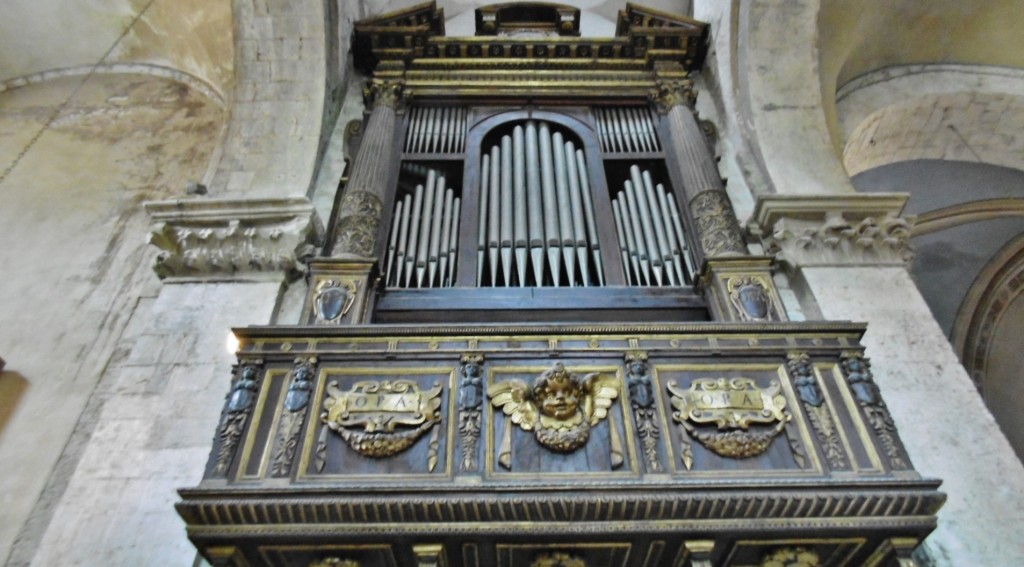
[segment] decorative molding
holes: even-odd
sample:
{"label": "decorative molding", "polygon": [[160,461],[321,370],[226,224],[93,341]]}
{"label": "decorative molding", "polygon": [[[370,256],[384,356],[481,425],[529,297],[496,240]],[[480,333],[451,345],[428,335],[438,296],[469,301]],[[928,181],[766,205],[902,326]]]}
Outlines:
{"label": "decorative molding", "polygon": [[286,199],[191,199],[145,203],[145,209],[153,221],[149,241],[160,250],[154,261],[154,270],[165,283],[201,281],[264,281],[269,279],[296,278],[306,271],[305,260],[313,256],[323,240],[323,227],[311,203],[306,198]]}
{"label": "decorative molding", "polygon": [[766,254],[772,255],[790,269],[813,266],[905,266],[913,257],[910,239],[914,218],[899,216],[908,198],[908,194],[845,194],[811,196],[789,195],[773,195],[760,198],[748,226],[749,233],[760,240]]}
{"label": "decorative molding", "polygon": [[918,216],[913,226],[911,233],[913,237],[919,236],[965,224],[1007,217],[1024,217],[1024,198],[1012,197],[980,200],[929,211]]}

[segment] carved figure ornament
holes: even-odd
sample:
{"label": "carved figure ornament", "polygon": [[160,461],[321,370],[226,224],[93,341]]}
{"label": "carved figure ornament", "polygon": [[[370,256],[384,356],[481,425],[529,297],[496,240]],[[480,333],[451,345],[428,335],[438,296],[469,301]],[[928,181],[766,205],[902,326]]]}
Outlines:
{"label": "carved figure ornament", "polygon": [[[608,411],[618,394],[618,380],[614,377],[592,373],[582,376],[568,372],[561,363],[556,363],[537,378],[531,387],[519,379],[506,380],[491,385],[487,391],[493,405],[500,408],[511,421],[525,431],[532,431],[540,444],[550,450],[562,453],[573,452],[586,444],[592,427],[608,416]],[[511,427],[506,426],[506,434],[499,460],[506,468],[511,466]]]}

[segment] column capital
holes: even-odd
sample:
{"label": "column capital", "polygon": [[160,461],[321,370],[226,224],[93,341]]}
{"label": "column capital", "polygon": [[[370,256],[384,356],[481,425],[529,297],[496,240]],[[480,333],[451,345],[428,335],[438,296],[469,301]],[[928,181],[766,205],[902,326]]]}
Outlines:
{"label": "column capital", "polygon": [[380,106],[385,106],[396,110],[403,104],[406,97],[404,89],[404,83],[401,81],[388,81],[384,82],[368,82],[363,88],[364,105],[368,108],[374,109]]}
{"label": "column capital", "polygon": [[747,231],[763,245],[766,254],[772,255],[787,268],[794,269],[811,266],[905,266],[912,260],[913,254],[910,238],[914,217],[900,216],[908,198],[908,194],[896,193],[816,195],[773,195],[761,197],[747,226]]}
{"label": "column capital", "polygon": [[684,106],[691,110],[696,102],[697,94],[694,88],[692,80],[680,78],[658,78],[655,82],[655,87],[649,92],[649,99],[665,112],[677,106]]}
{"label": "column capital", "polygon": [[154,270],[165,283],[208,281],[263,281],[298,277],[306,271],[305,260],[313,256],[316,247],[322,244],[324,229],[311,203],[306,198],[281,198],[277,199],[184,199],[146,203],[145,208],[152,221],[149,242],[160,250],[154,261]]}

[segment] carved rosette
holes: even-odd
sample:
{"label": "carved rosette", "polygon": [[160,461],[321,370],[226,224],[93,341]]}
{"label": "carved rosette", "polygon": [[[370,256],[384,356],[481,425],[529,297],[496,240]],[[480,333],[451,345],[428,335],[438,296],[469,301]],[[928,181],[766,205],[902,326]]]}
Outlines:
{"label": "carved rosette", "polygon": [[276,200],[187,200],[146,203],[146,209],[153,221],[149,241],[160,250],[155,259],[153,267],[159,277],[167,281],[262,279],[282,276],[295,278],[306,272],[305,261],[314,255],[323,238],[323,228],[311,204],[305,199],[280,199]]}
{"label": "carved rosette", "polygon": [[307,359],[299,358],[295,360],[295,366],[291,372],[292,380],[285,397],[284,404],[284,409],[278,429],[275,444],[276,448],[273,457],[271,471],[272,476],[281,477],[289,474],[298,444],[299,435],[310,398],[317,361],[316,357],[311,357]]}
{"label": "carved rosette", "polygon": [[808,353],[790,353],[787,358],[787,367],[797,394],[808,416],[809,420],[828,461],[829,465],[834,469],[842,469],[848,467],[845,454],[838,433],[838,427],[829,409],[825,403],[825,399],[815,376],[812,364]]}
{"label": "carved rosette", "polygon": [[872,194],[851,196],[813,197],[776,196],[762,198],[758,203],[748,229],[752,236],[759,239],[766,253],[772,255],[790,268],[810,266],[904,266],[912,260],[913,254],[910,239],[914,218],[899,216],[907,199],[903,194]]}
{"label": "carved rosette", "polygon": [[373,257],[376,235],[381,221],[382,203],[378,196],[370,192],[357,190],[353,188],[346,191],[341,204],[333,250],[333,256],[349,255],[365,258]]}
{"label": "carved rosette", "polygon": [[221,477],[225,476],[233,460],[238,444],[246,425],[252,408],[258,395],[259,387],[262,376],[262,359],[256,359],[241,364],[226,401],[217,435],[220,444],[217,453],[212,475]]}
{"label": "carved rosette", "polygon": [[473,471],[477,469],[477,452],[478,442],[481,430],[483,393],[482,372],[482,365],[483,357],[479,355],[463,355],[460,374],[461,378],[458,395],[458,429],[462,442],[462,456],[460,466],[461,471]]}
{"label": "carved rosette", "polygon": [[743,237],[727,194],[721,190],[708,190],[698,194],[690,201],[691,217],[695,220],[697,229],[705,256],[709,258],[724,256],[744,256],[748,253]]}
{"label": "carved rosette", "polygon": [[844,374],[857,403],[882,445],[885,454],[893,469],[903,470],[911,468],[904,457],[905,451],[897,434],[895,424],[875,382],[870,367],[870,361],[858,352],[842,353],[841,363]]}
{"label": "carved rosette", "polygon": [[658,453],[658,448],[660,433],[654,405],[654,391],[650,376],[650,370],[645,351],[626,354],[626,383],[637,431],[644,454],[647,470],[651,472],[662,472],[662,467]]}

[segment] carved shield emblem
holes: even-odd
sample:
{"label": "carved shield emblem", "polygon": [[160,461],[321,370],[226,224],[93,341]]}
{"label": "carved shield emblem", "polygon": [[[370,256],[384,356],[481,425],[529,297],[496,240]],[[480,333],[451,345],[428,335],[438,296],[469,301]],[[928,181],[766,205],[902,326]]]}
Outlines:
{"label": "carved shield emblem", "polygon": [[323,280],[318,285],[319,290],[315,298],[315,305],[318,318],[324,321],[333,321],[347,314],[353,304],[357,290],[357,284],[351,281],[341,282],[334,280]]}
{"label": "carved shield emblem", "polygon": [[765,319],[768,315],[768,311],[769,305],[767,295],[764,290],[760,285],[752,284],[747,284],[738,289],[739,300],[744,310],[752,319]]}

